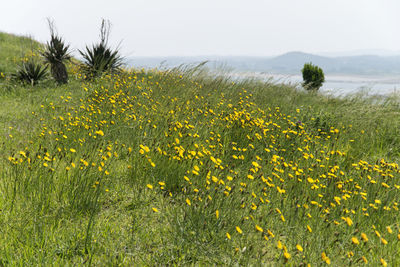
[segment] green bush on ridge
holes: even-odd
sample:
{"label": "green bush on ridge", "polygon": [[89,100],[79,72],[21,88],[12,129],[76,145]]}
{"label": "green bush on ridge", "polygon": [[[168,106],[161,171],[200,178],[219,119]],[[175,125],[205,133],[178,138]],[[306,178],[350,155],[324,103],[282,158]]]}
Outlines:
{"label": "green bush on ridge", "polygon": [[325,80],[324,74],[323,70],[319,67],[310,63],[305,63],[303,69],[302,68],[303,83],[303,87],[308,90],[318,90],[322,85]]}

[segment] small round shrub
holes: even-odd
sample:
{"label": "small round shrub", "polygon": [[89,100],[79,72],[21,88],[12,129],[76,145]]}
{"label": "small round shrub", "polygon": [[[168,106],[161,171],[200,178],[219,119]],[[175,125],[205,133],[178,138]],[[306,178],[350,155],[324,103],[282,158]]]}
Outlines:
{"label": "small round shrub", "polygon": [[305,63],[302,70],[303,82],[303,87],[308,90],[318,90],[322,85],[325,80],[324,74],[323,70],[319,67],[310,63]]}

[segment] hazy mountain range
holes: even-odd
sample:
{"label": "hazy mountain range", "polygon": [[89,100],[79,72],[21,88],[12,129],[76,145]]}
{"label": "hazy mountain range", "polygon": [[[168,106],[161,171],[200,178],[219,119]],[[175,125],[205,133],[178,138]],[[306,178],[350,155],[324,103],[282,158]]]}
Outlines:
{"label": "hazy mountain range", "polygon": [[127,62],[130,66],[151,68],[158,67],[175,67],[184,64],[193,64],[208,61],[206,65],[211,68],[215,68],[222,67],[239,71],[248,71],[289,74],[299,74],[305,62],[311,62],[321,67],[325,73],[332,74],[350,74],[373,75],[392,75],[400,74],[400,55],[392,55],[388,56],[376,55],[336,56],[323,56],[299,52],[290,52],[288,53],[274,57],[257,57],[235,56],[209,56],[187,57],[138,57],[128,58]]}

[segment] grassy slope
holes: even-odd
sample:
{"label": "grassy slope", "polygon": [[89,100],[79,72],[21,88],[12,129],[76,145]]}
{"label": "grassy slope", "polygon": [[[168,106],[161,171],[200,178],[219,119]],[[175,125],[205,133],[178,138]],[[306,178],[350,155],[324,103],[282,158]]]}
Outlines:
{"label": "grassy slope", "polygon": [[[28,37],[18,36],[1,32],[0,33],[0,72],[5,76],[0,78],[0,94],[2,99],[0,109],[0,136],[3,140],[9,133],[9,127],[13,127],[19,129],[24,132],[30,129],[28,121],[29,114],[37,109],[37,102],[41,101],[43,97],[53,93],[50,91],[45,94],[36,92],[34,89],[30,90],[22,87],[16,84],[11,84],[6,81],[10,74],[14,72],[17,64],[18,64],[28,56],[34,55],[37,50],[42,45]],[[20,128],[22,127],[29,127],[27,128]],[[57,92],[53,97],[57,95]]]}
{"label": "grassy slope", "polygon": [[[58,87],[48,80],[36,88],[21,86],[8,81],[0,82],[2,87],[0,115],[2,151],[0,194],[1,225],[0,263],[36,265],[65,264],[128,265],[134,263],[152,265],[201,263],[206,264],[308,263],[319,265],[323,263],[322,252],[326,252],[333,265],[359,264],[363,255],[375,265],[381,257],[396,265],[397,237],[386,230],[386,226],[398,231],[396,212],[385,211],[384,206],[395,208],[398,172],[387,171],[396,178],[388,180],[371,166],[351,166],[361,160],[374,163],[384,158],[388,161],[397,161],[399,157],[399,136],[398,101],[393,98],[382,100],[380,105],[373,104],[376,98],[360,100],[356,98],[337,99],[297,91],[289,87],[246,80],[236,85],[225,79],[214,79],[200,73],[190,74],[162,73],[156,72],[134,72],[114,78],[106,77],[89,84],[73,78],[68,86]],[[0,42],[0,51],[17,51],[18,38],[1,33],[0,38],[15,41]],[[345,175],[337,174],[335,183],[323,178],[336,165]],[[359,245],[351,244],[351,236],[357,236],[361,243],[360,232],[365,232],[371,241]],[[304,183],[291,179],[289,174],[297,175],[295,171],[283,166],[284,162],[302,170],[299,176]],[[319,178],[323,187],[317,190],[306,183],[308,177]],[[350,200],[340,199],[341,205],[331,206],[333,196],[351,195]],[[260,179],[260,175],[273,178],[274,187],[267,187]],[[389,244],[384,246],[372,228],[372,223]],[[352,192],[357,190],[369,193],[366,202]],[[276,248],[279,240],[291,256],[288,262],[281,248]],[[315,159],[304,159],[299,147],[314,155]],[[270,203],[262,203],[258,199],[264,192]],[[346,155],[324,155],[329,151],[341,151]],[[284,129],[295,131],[301,135],[290,133],[292,139],[288,139]],[[368,174],[378,183],[371,183],[364,177]],[[302,244],[304,254],[296,250],[296,244]],[[229,196],[224,195],[226,185],[232,190]],[[386,170],[387,166],[378,163],[377,170]],[[329,216],[323,215],[326,207],[332,208]],[[370,218],[365,217],[364,207],[369,208]],[[264,126],[268,120],[280,126]],[[204,182],[209,171],[209,190]],[[255,225],[263,227],[263,234],[255,229]],[[278,165],[274,154],[283,157]],[[390,191],[382,186],[383,181],[390,185]],[[277,208],[284,214],[285,222],[276,210]],[[305,225],[310,225],[314,232],[309,233]],[[278,172],[284,182],[272,175]],[[354,223],[350,225],[344,218],[351,218]],[[243,161],[232,158],[243,155]],[[312,201],[320,202],[321,207],[315,206]],[[377,205],[377,209],[371,208],[370,203]],[[256,133],[264,137],[258,141]],[[249,174],[258,179],[247,179]],[[382,207],[373,201],[382,201]],[[278,185],[285,193],[276,190]],[[321,163],[327,167],[316,168]],[[231,236],[231,241],[226,236],[227,231]],[[244,232],[238,233],[237,226]]]}
{"label": "grassy slope", "polygon": [[41,44],[28,37],[18,36],[1,32],[0,33],[0,59],[1,57],[0,66],[0,71],[7,73],[14,71],[16,63],[22,58],[26,56],[30,56],[36,52],[32,53],[32,51],[35,51],[42,46]]}

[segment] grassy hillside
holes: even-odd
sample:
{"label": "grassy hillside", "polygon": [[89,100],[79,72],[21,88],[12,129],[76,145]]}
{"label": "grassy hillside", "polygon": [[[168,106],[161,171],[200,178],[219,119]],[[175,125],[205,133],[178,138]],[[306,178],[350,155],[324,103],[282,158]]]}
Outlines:
{"label": "grassy hillside", "polygon": [[0,84],[9,88],[0,94],[2,135],[0,171],[0,264],[5,265],[190,265],[318,265],[330,264],[334,266],[360,265],[365,262],[374,265],[398,265],[399,233],[398,217],[399,189],[399,115],[398,98],[354,98],[338,99],[318,94],[298,91],[291,87],[248,80],[234,83],[228,79],[208,75],[202,68],[183,71],[144,71],[130,70],[116,76],[104,76],[92,82],[80,80],[76,71],[71,71],[72,81],[63,87],[47,81],[36,87],[18,85],[14,81],[2,80]]}
{"label": "grassy hillside", "polygon": [[19,36],[14,35],[0,32],[0,72],[7,73],[11,72],[15,70],[15,64],[20,63],[21,59],[29,57],[35,55],[42,46],[41,44],[29,37]]}

